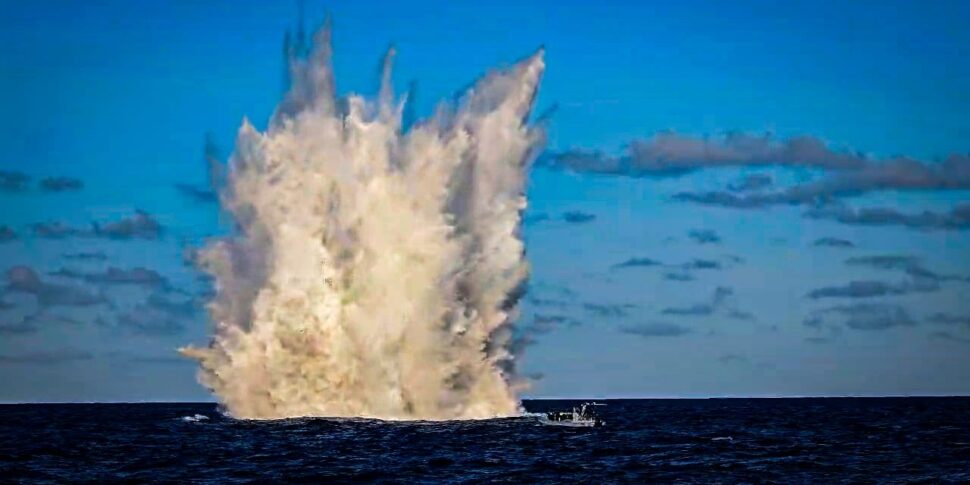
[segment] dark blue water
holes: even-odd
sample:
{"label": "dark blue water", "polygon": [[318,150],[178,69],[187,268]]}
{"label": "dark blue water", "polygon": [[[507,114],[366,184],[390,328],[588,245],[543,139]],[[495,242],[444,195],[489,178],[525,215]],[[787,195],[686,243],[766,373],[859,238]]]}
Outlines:
{"label": "dark blue water", "polygon": [[[443,482],[566,483],[643,482],[752,483],[915,482],[970,482],[970,398],[909,398],[843,399],[623,400],[609,401],[601,413],[608,423],[605,428],[566,428],[540,425],[534,418],[438,423],[397,423],[366,420],[296,419],[271,422],[238,421],[221,416],[213,404],[69,404],[0,406],[0,482],[154,482],[237,483],[275,481],[324,483],[345,482],[433,483]],[[569,408],[572,401],[526,401],[529,412]],[[210,418],[190,423],[182,418],[198,414]]]}

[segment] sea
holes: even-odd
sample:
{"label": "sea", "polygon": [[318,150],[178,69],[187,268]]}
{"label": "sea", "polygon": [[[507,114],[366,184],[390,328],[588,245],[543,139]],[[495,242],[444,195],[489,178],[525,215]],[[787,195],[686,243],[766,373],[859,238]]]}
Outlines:
{"label": "sea", "polygon": [[[597,408],[606,425],[595,429],[543,425],[535,413],[515,418],[443,422],[391,422],[363,419],[303,418],[272,421],[246,421],[227,417],[212,403],[63,404],[13,404],[0,406],[0,483],[18,483],[514,483],[970,483],[970,398],[857,398],[606,400]],[[523,403],[529,413],[569,409],[579,401],[532,400]]]}

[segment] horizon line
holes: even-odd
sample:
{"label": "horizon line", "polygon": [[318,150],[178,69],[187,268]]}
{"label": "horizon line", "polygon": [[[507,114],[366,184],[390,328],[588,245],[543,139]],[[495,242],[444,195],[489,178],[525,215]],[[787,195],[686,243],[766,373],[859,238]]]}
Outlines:
{"label": "horizon line", "polygon": [[[557,397],[553,396],[525,397],[519,401],[543,401],[620,400],[712,400],[745,399],[879,399],[922,398],[970,398],[970,393],[963,394],[894,394],[880,395],[870,394],[848,395],[755,395],[749,396],[741,395],[701,396],[694,397],[686,396],[663,396],[641,397],[618,396],[608,397],[599,396],[593,397]],[[39,404],[43,405],[56,404],[221,404],[217,401],[148,400],[126,401],[122,400],[88,401],[10,401],[0,400],[0,405],[22,405]]]}

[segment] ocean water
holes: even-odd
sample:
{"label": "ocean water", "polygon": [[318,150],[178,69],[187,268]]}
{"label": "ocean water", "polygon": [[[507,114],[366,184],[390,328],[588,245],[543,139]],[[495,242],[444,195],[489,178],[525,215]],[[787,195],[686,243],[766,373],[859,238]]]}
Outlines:
{"label": "ocean water", "polygon": [[[419,483],[611,483],[615,482],[752,483],[970,483],[970,398],[830,398],[814,399],[609,400],[599,411],[606,421],[604,428],[571,428],[540,425],[535,417],[456,422],[387,422],[358,419],[294,419],[275,421],[242,421],[224,417],[212,403],[0,405],[0,482],[148,482],[241,483],[270,481],[324,483],[355,482]],[[572,401],[525,401],[528,412],[571,408]]]}

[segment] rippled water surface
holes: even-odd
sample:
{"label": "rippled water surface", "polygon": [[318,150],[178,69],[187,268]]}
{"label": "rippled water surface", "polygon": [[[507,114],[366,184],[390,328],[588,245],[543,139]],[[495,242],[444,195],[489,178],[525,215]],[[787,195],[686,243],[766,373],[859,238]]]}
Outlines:
{"label": "rippled water surface", "polygon": [[[970,482],[970,398],[837,399],[624,400],[609,400],[601,412],[608,426],[595,429],[543,426],[533,417],[444,423],[330,419],[296,419],[270,422],[240,421],[221,416],[214,404],[65,404],[0,406],[0,481],[46,482],[162,481],[227,483],[274,480],[293,482],[494,482],[517,483],[552,482],[697,482],[701,483]],[[525,406],[531,412],[570,408],[572,401],[526,401]]]}

